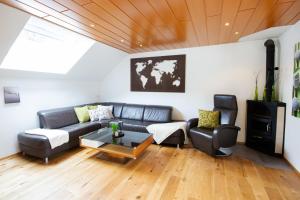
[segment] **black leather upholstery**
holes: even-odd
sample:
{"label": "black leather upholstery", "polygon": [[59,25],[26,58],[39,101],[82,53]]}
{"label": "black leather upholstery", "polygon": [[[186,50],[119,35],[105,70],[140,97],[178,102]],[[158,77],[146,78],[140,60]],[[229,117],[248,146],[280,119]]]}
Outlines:
{"label": "black leather upholstery", "polygon": [[84,123],[81,123],[75,124],[61,128],[61,130],[65,130],[65,131],[69,132],[69,141],[73,143],[73,142],[78,144],[79,146],[79,136],[81,136],[90,132],[97,130],[101,128],[101,124],[98,122],[88,122]]}
{"label": "black leather upholstery", "polygon": [[197,127],[198,122],[198,118],[194,118],[188,121],[187,129],[189,137],[190,137],[193,145],[196,148],[211,155],[215,155],[217,151],[221,148],[227,148],[232,146],[236,144],[237,136],[238,132],[240,128],[235,126],[235,123],[238,111],[236,96],[232,95],[224,95],[220,94],[214,96],[214,111],[220,111],[220,119],[221,125],[215,129],[205,129]]}
{"label": "black leather upholstery", "polygon": [[174,146],[172,145],[179,145],[181,148],[184,144],[185,138],[183,130],[180,129],[174,132],[174,133],[164,140],[162,144],[170,145]]}
{"label": "black leather upholstery", "polygon": [[78,119],[74,110],[74,107],[68,107],[64,108],[61,108],[48,110],[40,111],[38,113],[39,118],[40,122],[40,127],[43,128],[51,129],[55,129],[78,123],[79,123]]}
{"label": "black leather upholstery", "polygon": [[170,122],[171,120],[172,107],[162,106],[145,106],[145,108],[143,118],[144,121],[158,122],[161,123],[166,122]]}
{"label": "black leather upholstery", "polygon": [[123,123],[123,129],[126,130],[139,132],[143,132],[147,133],[148,132],[146,128],[148,125],[153,124],[152,122],[148,122],[136,120],[126,119],[121,119],[121,120]]}
{"label": "black leather upholstery", "polygon": [[[28,154],[42,158],[48,157],[60,152],[74,147],[78,147],[79,143],[79,136],[83,135],[101,128],[102,127],[107,127],[110,121],[115,120],[123,120],[123,129],[140,132],[147,132],[146,126],[155,123],[162,123],[171,122],[172,111],[172,107],[166,106],[159,106],[130,104],[110,102],[106,102],[102,103],[86,104],[89,105],[113,105],[113,113],[116,118],[111,120],[103,120],[96,122],[79,123],[75,112],[73,107],[60,108],[41,111],[38,112],[41,128],[56,129],[61,129],[69,132],[69,143],[61,145],[62,146],[51,149],[48,139],[43,136],[26,134],[21,132],[18,136],[21,151],[22,151]],[[167,138],[162,144],[178,144],[182,146],[185,138],[184,137],[184,132],[179,130]]]}
{"label": "black leather upholstery", "polygon": [[141,120],[143,119],[143,115],[145,106],[141,105],[127,104],[128,105],[124,105],[122,111],[121,118],[124,119]]}
{"label": "black leather upholstery", "polygon": [[194,147],[208,154],[212,155],[214,154],[214,150],[212,147],[213,134],[213,130],[211,129],[206,129],[195,127],[194,127],[190,129],[190,133],[189,134],[191,138],[192,143]]}

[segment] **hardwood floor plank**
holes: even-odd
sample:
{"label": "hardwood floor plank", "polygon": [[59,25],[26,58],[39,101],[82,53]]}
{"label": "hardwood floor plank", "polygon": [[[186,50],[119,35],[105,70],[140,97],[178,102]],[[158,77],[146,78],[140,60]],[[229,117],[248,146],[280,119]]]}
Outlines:
{"label": "hardwood floor plank", "polygon": [[132,160],[125,164],[102,160],[96,157],[98,151],[80,148],[66,152],[59,156],[51,159],[49,165],[43,164],[42,160],[20,155],[15,156],[0,161],[0,199],[37,199],[41,200],[72,199],[78,200],[95,199],[147,199],[151,200],[156,199],[208,200],[213,199],[236,200],[251,199],[255,200],[300,199],[300,179],[294,171],[268,168],[237,156],[232,156],[228,158],[214,158],[192,148],[177,149],[170,147],[161,147],[157,145],[151,145],[137,160]]}
{"label": "hardwood floor plank", "polygon": [[162,200],[173,199],[174,197],[174,195],[178,187],[179,183],[179,178],[175,176],[172,176],[169,180],[160,198]]}

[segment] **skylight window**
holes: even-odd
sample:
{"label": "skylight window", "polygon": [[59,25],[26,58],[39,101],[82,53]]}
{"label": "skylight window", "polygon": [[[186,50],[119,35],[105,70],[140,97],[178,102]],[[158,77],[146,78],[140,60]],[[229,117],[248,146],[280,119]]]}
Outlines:
{"label": "skylight window", "polygon": [[90,39],[55,25],[32,16],[28,21],[10,49],[3,61],[0,68],[18,70],[41,72],[53,73],[66,74],[90,48],[94,43],[94,41]]}

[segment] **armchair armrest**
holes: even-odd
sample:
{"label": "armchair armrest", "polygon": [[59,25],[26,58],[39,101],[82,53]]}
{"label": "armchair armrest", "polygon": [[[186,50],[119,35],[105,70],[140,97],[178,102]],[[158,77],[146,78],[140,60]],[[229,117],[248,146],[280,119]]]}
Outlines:
{"label": "armchair armrest", "polygon": [[198,118],[193,118],[187,121],[187,133],[190,138],[190,134],[189,133],[191,128],[196,127],[198,124]]}
{"label": "armchair armrest", "polygon": [[240,131],[240,127],[232,125],[222,125],[218,126],[218,127],[214,129],[214,134],[216,132],[220,132],[220,131],[228,129],[231,130],[235,130]]}
{"label": "armchair armrest", "polygon": [[238,131],[240,131],[240,127],[235,126],[231,125],[221,125],[213,130],[213,146],[215,149],[219,149],[221,147],[225,147],[223,148],[234,146],[236,143],[237,139]]}

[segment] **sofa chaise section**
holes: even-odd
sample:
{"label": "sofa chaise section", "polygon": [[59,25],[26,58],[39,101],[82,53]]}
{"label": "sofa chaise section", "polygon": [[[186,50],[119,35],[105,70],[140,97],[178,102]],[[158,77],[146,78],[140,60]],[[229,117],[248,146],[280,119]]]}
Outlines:
{"label": "sofa chaise section", "polygon": [[61,129],[69,132],[69,142],[62,145],[51,150],[51,148],[48,138],[44,136],[40,135],[35,135],[24,133],[20,133],[18,136],[19,145],[22,152],[26,154],[44,159],[47,163],[48,158],[53,155],[69,149],[74,148],[79,146],[79,136],[83,135],[101,128],[101,124],[98,122],[93,122],[79,123],[77,118],[73,107],[66,107],[68,108],[50,109],[52,110],[39,111],[38,114],[39,119],[41,128],[54,129]]}

